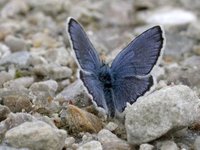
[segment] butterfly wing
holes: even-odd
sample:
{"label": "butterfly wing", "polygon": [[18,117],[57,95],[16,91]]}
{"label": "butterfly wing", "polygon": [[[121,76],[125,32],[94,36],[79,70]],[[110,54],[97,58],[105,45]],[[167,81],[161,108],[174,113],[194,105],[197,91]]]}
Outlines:
{"label": "butterfly wing", "polygon": [[99,68],[101,64],[100,60],[96,51],[92,44],[88,38],[86,34],[81,26],[77,21],[72,18],[71,17],[68,23],[68,32],[71,39],[72,45],[76,55],[76,57],[78,61],[81,68],[82,69],[85,71],[95,73]]}
{"label": "butterfly wing", "polygon": [[126,106],[127,101],[128,102],[131,104],[136,101],[136,99],[140,96],[144,95],[147,91],[149,91],[151,87],[153,84],[153,79],[151,75],[146,77],[141,78],[135,77],[134,76],[130,77],[126,77],[118,79],[115,83],[114,81],[113,87],[115,104],[116,109],[120,112],[122,112]]}
{"label": "butterfly wing", "polygon": [[93,96],[93,99],[99,107],[104,108],[106,111],[107,113],[108,110],[104,96],[103,89],[104,88],[102,84],[98,79],[96,75],[87,73],[82,71],[80,71],[80,77],[83,82],[85,87],[87,88],[89,93]]}
{"label": "butterfly wing", "polygon": [[118,54],[112,63],[111,68],[112,72],[116,78],[127,76],[141,76],[149,74],[152,69],[156,63],[158,59],[158,58],[161,54],[161,50],[163,46],[163,40],[162,31],[160,27],[159,26],[155,26],[144,32],[135,39],[125,48]]}

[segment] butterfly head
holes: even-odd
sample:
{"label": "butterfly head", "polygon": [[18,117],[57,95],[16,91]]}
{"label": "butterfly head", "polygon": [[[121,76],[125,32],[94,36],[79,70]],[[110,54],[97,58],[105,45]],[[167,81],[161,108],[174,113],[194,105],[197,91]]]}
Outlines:
{"label": "butterfly head", "polygon": [[99,74],[99,80],[103,83],[105,87],[110,88],[112,85],[112,77],[110,68],[107,64],[103,64],[101,67]]}

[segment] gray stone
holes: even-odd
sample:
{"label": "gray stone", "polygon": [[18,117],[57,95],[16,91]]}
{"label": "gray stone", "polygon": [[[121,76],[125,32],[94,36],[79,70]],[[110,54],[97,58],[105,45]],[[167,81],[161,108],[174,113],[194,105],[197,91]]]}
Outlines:
{"label": "gray stone", "polygon": [[43,57],[38,55],[34,54],[31,53],[31,55],[28,61],[28,65],[35,66],[39,65],[48,64],[47,60]]}
{"label": "gray stone", "polygon": [[197,136],[196,140],[195,138],[194,146],[194,150],[200,150],[200,136]]}
{"label": "gray stone", "polygon": [[13,0],[15,1],[11,1],[6,4],[1,11],[1,17],[5,18],[12,17],[13,17],[20,13],[27,13],[29,9],[29,8],[25,0]]}
{"label": "gray stone", "polygon": [[125,125],[127,133],[127,139],[129,143],[134,144],[139,144],[151,141],[160,137],[168,132],[172,130],[177,130],[181,129],[190,125],[199,119],[200,115],[199,114],[200,101],[197,96],[195,92],[190,89],[189,87],[181,85],[176,86],[170,86],[154,92],[154,93],[147,95],[149,96],[139,98],[133,105],[126,108],[126,114]]}
{"label": "gray stone", "polygon": [[31,116],[30,114],[24,113],[19,113],[13,114],[15,113],[10,113],[5,120],[1,121],[0,124],[0,142],[5,136],[5,134],[7,131],[8,130],[21,124],[27,121],[31,121],[35,120],[35,117]]}
{"label": "gray stone", "polygon": [[31,86],[34,81],[34,77],[23,77],[19,78],[16,79],[12,80],[11,80],[5,83],[4,82],[4,87],[7,88],[19,88],[21,86],[27,88]]}
{"label": "gray stone", "polygon": [[193,22],[192,25],[191,23],[187,29],[187,33],[186,31],[187,36],[188,36],[196,40],[200,40],[200,37],[198,36],[200,33],[200,21],[196,21],[198,22]]}
{"label": "gray stone", "polygon": [[175,33],[172,33],[166,32],[166,42],[167,40],[166,45],[164,51],[164,55],[169,56],[175,58],[179,58],[183,55],[187,55],[186,54],[191,52],[193,48],[194,42],[194,40],[190,38],[179,33],[176,33],[176,30]]}
{"label": "gray stone", "polygon": [[0,88],[2,88],[4,83],[8,81],[13,79],[13,77],[10,73],[3,71],[1,71],[0,74],[0,80],[1,78],[0,83]]}
{"label": "gray stone", "polygon": [[65,146],[66,148],[70,148],[75,142],[75,138],[73,137],[67,137],[65,140]]}
{"label": "gray stone", "polygon": [[159,144],[156,144],[160,146],[159,147],[158,149],[163,150],[179,150],[179,149],[175,142],[173,141],[161,141],[163,142],[159,142]]}
{"label": "gray stone", "polygon": [[33,70],[36,75],[48,76],[49,78],[57,80],[57,79],[61,79],[68,78],[72,75],[72,70],[70,68],[63,66],[61,66],[53,64],[48,64],[43,65],[39,65],[34,67],[34,70]]}
{"label": "gray stone", "polygon": [[5,120],[10,112],[9,108],[5,106],[1,105],[0,106],[0,122],[3,120]]}
{"label": "gray stone", "polygon": [[46,80],[48,81],[37,82],[33,83],[30,88],[31,92],[30,92],[35,98],[33,100],[33,104],[34,102],[35,106],[39,108],[40,107],[46,107],[50,105],[54,96],[55,96],[55,93],[58,87],[58,85],[56,81],[52,80]]}
{"label": "gray stone", "polygon": [[91,141],[80,146],[77,150],[103,150],[103,149],[100,142],[98,141],[93,141],[95,140]]}
{"label": "gray stone", "polygon": [[198,68],[200,63],[200,56],[194,56],[196,55],[189,57],[187,58],[183,61],[181,63],[183,66],[184,67]]}
{"label": "gray stone", "polygon": [[114,134],[110,131],[106,129],[102,129],[98,134],[98,141],[100,141],[102,145],[104,150],[116,149],[125,150],[131,150],[131,146],[125,141],[119,138]]}
{"label": "gray stone", "polygon": [[50,62],[55,62],[53,63],[63,66],[69,65],[68,64],[70,60],[69,52],[65,49],[67,48],[61,47],[59,48],[47,51],[44,56],[46,60]]}
{"label": "gray stone", "polygon": [[113,122],[109,122],[105,127],[107,129],[112,132],[113,131],[117,129],[118,128],[118,124],[117,124]]}
{"label": "gray stone", "polygon": [[24,147],[31,148],[29,149],[36,150],[40,149],[47,150],[60,150],[64,147],[64,143],[66,136],[67,136],[66,131],[57,129],[52,127],[46,123],[41,121],[34,121],[32,122],[26,122],[22,124],[7,131],[5,135],[5,139],[6,143],[12,146],[17,148]]}
{"label": "gray stone", "polygon": [[5,40],[5,44],[9,47],[12,52],[21,51],[23,51],[27,49],[26,47],[26,43],[24,39],[18,38],[11,35],[10,35],[6,37]]}
{"label": "gray stone", "polygon": [[3,98],[2,100],[3,104],[9,108],[12,112],[20,112],[24,111],[29,112],[32,110],[32,105],[30,97],[18,95],[11,95],[2,97]]}
{"label": "gray stone", "polygon": [[149,144],[141,144],[139,148],[139,150],[153,150],[154,148],[154,146]]}
{"label": "gray stone", "polygon": [[21,148],[17,149],[19,148],[15,148],[8,146],[1,146],[0,144],[0,150],[31,150],[27,148]]}
{"label": "gray stone", "polygon": [[88,106],[86,105],[90,104],[90,98],[87,93],[81,81],[80,80],[76,80],[76,81],[68,86],[55,97],[55,100],[58,101],[62,103],[72,101],[75,105],[82,106]]}
{"label": "gray stone", "polygon": [[28,60],[30,56],[30,53],[26,51],[19,51],[21,52],[16,52],[6,56],[4,58],[0,59],[0,65],[11,64],[15,64],[20,66],[24,66],[26,65]]}
{"label": "gray stone", "polygon": [[[180,26],[186,25],[190,23],[195,22],[197,19],[197,17],[193,12],[178,8],[164,7],[162,8],[160,8],[153,11],[149,11],[148,13],[140,13],[138,17],[144,22],[148,24],[157,24],[165,26]],[[180,15],[177,15],[178,14]]]}
{"label": "gray stone", "polygon": [[5,45],[1,43],[0,44],[0,58],[4,58],[6,56],[11,54],[9,53],[11,53],[9,48]]}

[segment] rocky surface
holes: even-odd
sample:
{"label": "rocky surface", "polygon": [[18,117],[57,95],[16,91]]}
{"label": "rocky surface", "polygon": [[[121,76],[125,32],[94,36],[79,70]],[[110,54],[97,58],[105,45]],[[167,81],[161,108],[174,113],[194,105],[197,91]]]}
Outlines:
{"label": "rocky surface", "polygon": [[[161,149],[184,150],[199,149],[200,123],[199,113],[200,79],[200,4],[199,0],[176,0],[172,1],[164,0],[150,0],[146,1],[136,0],[112,0],[106,1],[88,0],[82,1],[56,0],[0,0],[0,123],[0,149],[16,150],[49,149],[69,150],[82,149],[123,149],[144,150]],[[66,30],[66,20],[70,15],[79,21],[83,26],[102,59],[110,63],[121,50],[134,38],[153,25],[161,25],[165,33],[165,46],[163,56],[158,66],[154,68],[152,74],[156,77],[157,83],[151,93],[145,97],[139,98],[137,102],[127,108],[126,118],[118,118],[110,119],[101,114],[92,103],[92,97],[88,95],[82,83],[78,78],[78,67],[74,58]]]}

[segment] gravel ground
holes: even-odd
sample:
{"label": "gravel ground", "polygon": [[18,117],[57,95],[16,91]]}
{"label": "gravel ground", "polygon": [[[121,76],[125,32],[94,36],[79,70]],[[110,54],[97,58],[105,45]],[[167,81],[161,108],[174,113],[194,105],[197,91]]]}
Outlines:
{"label": "gravel ground", "polygon": [[[73,0],[0,0],[0,150],[106,150],[152,150],[156,149],[165,150],[200,150],[200,54],[200,0],[177,0],[173,1],[161,0],[150,0],[146,1],[136,0],[101,0]],[[155,25],[161,25],[165,33],[166,38],[163,57],[159,65],[155,67],[152,73],[157,78],[157,84],[152,93],[140,98],[132,106],[128,105],[125,111],[125,119],[108,119],[95,108],[82,83],[77,77],[78,68],[73,56],[66,30],[66,19],[71,16],[78,20],[84,27],[88,35],[101,57],[110,62],[115,58],[116,54],[134,38],[147,29]]]}

